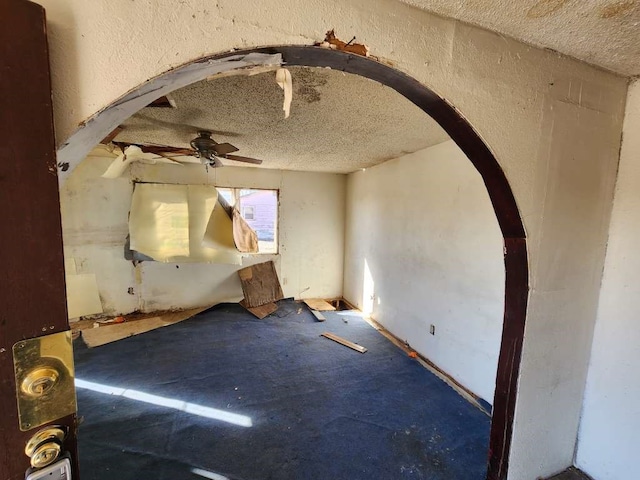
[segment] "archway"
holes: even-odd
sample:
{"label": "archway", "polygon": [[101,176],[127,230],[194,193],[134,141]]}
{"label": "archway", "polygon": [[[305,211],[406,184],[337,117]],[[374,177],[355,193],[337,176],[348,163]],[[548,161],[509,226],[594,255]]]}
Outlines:
{"label": "archway", "polygon": [[61,147],[58,156],[61,181],[68,175],[93,145],[103,138],[117,125],[145,105],[173,90],[205,78],[214,73],[261,64],[283,64],[292,66],[325,67],[363,76],[381,83],[395,90],[431,116],[449,135],[471,161],[482,177],[492,203],[504,240],[505,268],[505,305],[502,338],[497,372],[490,442],[488,480],[506,479],[517,391],[517,385],[524,331],[528,291],[528,267],[525,232],[511,188],[497,160],[473,128],[455,108],[419,82],[395,69],[371,59],[339,51],[307,46],[277,46],[234,52],[206,58],[183,66],[153,79],[114,103],[91,119]]}

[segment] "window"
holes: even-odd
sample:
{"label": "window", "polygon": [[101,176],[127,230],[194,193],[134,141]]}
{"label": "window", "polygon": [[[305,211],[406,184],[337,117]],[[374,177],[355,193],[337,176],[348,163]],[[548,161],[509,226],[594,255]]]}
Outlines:
{"label": "window", "polygon": [[273,254],[278,252],[278,241],[277,237],[278,225],[278,190],[234,188],[227,188],[217,187],[218,191],[230,205],[237,206],[242,217],[257,234],[260,254]]}

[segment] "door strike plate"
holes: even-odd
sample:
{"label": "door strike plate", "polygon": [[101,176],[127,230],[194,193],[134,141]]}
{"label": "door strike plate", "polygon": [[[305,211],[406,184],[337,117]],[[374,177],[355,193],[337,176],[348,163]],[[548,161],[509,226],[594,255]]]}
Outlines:
{"label": "door strike plate", "polygon": [[13,345],[13,355],[20,430],[27,431],[76,412],[76,401],[74,385],[74,371],[71,332],[68,331],[21,341]]}

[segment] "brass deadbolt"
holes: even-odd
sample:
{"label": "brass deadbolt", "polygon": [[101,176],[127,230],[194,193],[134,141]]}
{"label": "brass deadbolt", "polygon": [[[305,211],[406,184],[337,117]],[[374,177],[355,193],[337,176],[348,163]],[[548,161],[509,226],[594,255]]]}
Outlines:
{"label": "brass deadbolt", "polygon": [[13,358],[20,431],[27,431],[50,424],[76,412],[75,394],[73,381],[74,375],[71,331],[66,331],[20,341],[13,345]]}
{"label": "brass deadbolt", "polygon": [[26,394],[32,397],[41,397],[47,394],[55,386],[61,374],[56,369],[49,367],[37,367],[26,374],[21,384],[21,390]]}

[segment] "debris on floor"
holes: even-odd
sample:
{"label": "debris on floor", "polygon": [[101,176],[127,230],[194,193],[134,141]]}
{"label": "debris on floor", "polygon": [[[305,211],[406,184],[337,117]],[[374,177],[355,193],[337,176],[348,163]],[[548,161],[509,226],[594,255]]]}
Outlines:
{"label": "debris on floor", "polygon": [[[285,299],[278,302],[278,312],[260,321],[236,303],[219,305],[191,320],[99,348],[74,347],[76,376],[91,388],[77,388],[79,410],[85,419],[79,433],[84,454],[84,472],[91,472],[92,480],[113,480],[113,466],[117,464],[124,473],[116,480],[159,479],[204,479],[193,475],[193,464],[230,479],[286,478],[331,479],[433,479],[477,480],[485,478],[491,418],[483,414],[428,370],[421,368],[361,318],[352,315],[347,326],[336,312],[323,312],[328,321],[318,324],[303,303]],[[363,355],[319,336],[326,331],[365,345],[369,350]],[[190,413],[133,399],[135,398],[179,406]],[[268,455],[256,455],[256,444],[269,447]],[[128,389],[127,398],[117,395],[118,391]],[[221,435],[213,439],[212,430]]]}
{"label": "debris on floor", "polygon": [[167,312],[160,315],[153,316],[143,319],[110,324],[105,326],[98,324],[98,328],[90,328],[82,330],[82,337],[87,346],[91,348],[100,346],[163,327],[177,323],[192,317],[201,312],[211,307],[208,306],[199,308],[174,312]]}
{"label": "debris on floor", "polygon": [[254,307],[248,307],[244,299],[238,303],[259,319],[262,319],[273,313],[278,310],[278,306],[274,303],[268,303],[260,306]]}
{"label": "debris on floor", "polygon": [[363,353],[368,352],[366,348],[356,344],[334,334],[327,332],[325,332],[320,335],[322,336],[359,352],[359,353]]}
{"label": "debris on floor", "polygon": [[323,314],[318,311],[314,310],[315,309],[310,309],[311,312],[315,317],[318,321],[322,322],[326,320],[326,319]]}
{"label": "debris on floor", "polygon": [[125,322],[125,318],[122,316],[117,316],[117,317],[109,319],[102,320],[98,320],[94,323],[98,323],[100,325],[114,324],[123,323]]}
{"label": "debris on floor", "polygon": [[283,299],[284,297],[278,278],[273,260],[241,269],[238,272],[242,288],[244,294],[244,298],[240,304],[257,317],[261,319],[277,310],[276,302]]}
{"label": "debris on floor", "polygon": [[337,309],[332,305],[323,299],[315,298],[309,299],[303,299],[304,302],[310,309],[318,311],[334,311]]}

